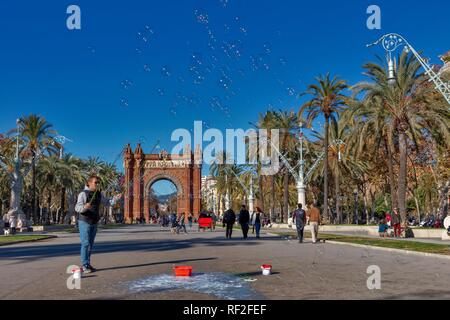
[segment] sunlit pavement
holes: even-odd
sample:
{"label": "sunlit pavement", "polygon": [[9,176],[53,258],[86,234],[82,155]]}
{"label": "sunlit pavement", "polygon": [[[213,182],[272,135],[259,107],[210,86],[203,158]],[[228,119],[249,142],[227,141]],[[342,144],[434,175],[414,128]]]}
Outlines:
{"label": "sunlit pavement", "polygon": [[[212,232],[197,232],[175,235],[166,229],[155,226],[139,225],[101,231],[98,235],[92,261],[98,272],[88,275],[81,280],[81,290],[68,290],[66,283],[67,279],[66,268],[70,265],[79,263],[79,243],[78,234],[60,234],[58,239],[34,243],[17,244],[0,248],[0,299],[217,299],[215,296],[183,290],[148,293],[132,293],[128,287],[129,282],[153,275],[170,274],[174,265],[191,265],[196,273],[207,273],[224,272],[252,281],[247,283],[261,296],[270,299],[449,299],[450,260],[437,258],[412,256],[332,244],[313,244],[309,242],[300,244],[295,240],[286,240],[279,237],[264,235],[257,241],[252,234],[250,239],[244,241],[240,230],[235,230],[233,240],[225,240],[222,228]],[[368,290],[367,285],[367,267],[377,265],[381,270],[381,290]],[[260,269],[261,264],[273,264],[273,276],[263,276]]]}

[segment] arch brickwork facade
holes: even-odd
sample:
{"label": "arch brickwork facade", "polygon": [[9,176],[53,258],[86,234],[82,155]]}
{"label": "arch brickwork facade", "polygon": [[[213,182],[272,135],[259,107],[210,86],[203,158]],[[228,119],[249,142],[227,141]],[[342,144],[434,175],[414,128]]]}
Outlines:
{"label": "arch brickwork facade", "polygon": [[125,223],[131,223],[144,219],[148,224],[150,220],[149,198],[151,186],[156,182],[160,180],[168,180],[174,183],[177,188],[177,213],[192,213],[197,218],[201,210],[201,184],[202,154],[198,146],[193,154],[188,146],[185,147],[183,155],[171,155],[164,151],[158,154],[145,154],[139,143],[133,153],[130,144],[126,147],[124,155],[125,180],[124,209]]}

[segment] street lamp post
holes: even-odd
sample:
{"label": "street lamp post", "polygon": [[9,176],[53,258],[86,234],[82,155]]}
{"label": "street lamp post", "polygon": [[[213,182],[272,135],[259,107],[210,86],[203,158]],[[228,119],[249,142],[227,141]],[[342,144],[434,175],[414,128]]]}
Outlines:
{"label": "street lamp post", "polygon": [[225,199],[225,208],[226,206],[225,210],[229,210],[230,208],[230,200],[228,186],[228,182],[227,175],[225,175],[225,186],[226,190]]}
{"label": "street lamp post", "polygon": [[17,127],[17,131],[16,144],[16,148],[15,161],[18,162],[19,160],[19,144],[20,128],[20,119],[17,119],[16,121]]}
{"label": "street lamp post", "polygon": [[248,201],[249,199],[249,209],[250,213],[253,213],[254,211],[254,202],[253,185],[253,175],[251,172],[250,179],[250,187]]}
{"label": "street lamp post", "polygon": [[396,83],[395,68],[395,64],[392,58],[392,53],[400,47],[403,46],[406,52],[411,52],[425,70],[425,73],[430,77],[429,82],[433,82],[435,89],[439,91],[449,104],[450,106],[450,85],[444,82],[441,78],[439,74],[435,72],[432,66],[430,66],[426,59],[422,58],[422,57],[410,44],[403,36],[394,33],[390,33],[385,35],[375,42],[371,44],[367,45],[367,48],[381,43],[388,55],[388,82],[391,86]]}
{"label": "street lamp post", "polygon": [[300,155],[300,156],[299,178],[297,182],[298,199],[298,203],[302,205],[305,209],[306,205],[306,189],[304,175],[304,169],[303,148],[303,143],[304,139],[303,132],[303,123],[300,123],[300,134],[299,138],[300,142],[300,151],[299,149]]}

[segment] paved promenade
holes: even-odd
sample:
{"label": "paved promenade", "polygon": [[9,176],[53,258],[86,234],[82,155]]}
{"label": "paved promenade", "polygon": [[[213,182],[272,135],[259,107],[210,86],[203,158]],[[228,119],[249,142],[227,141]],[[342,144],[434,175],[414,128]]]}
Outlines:
{"label": "paved promenade", "polygon": [[[308,241],[304,244],[265,234],[259,241],[253,238],[244,241],[239,230],[235,230],[235,239],[226,240],[221,229],[211,232],[193,232],[186,235],[172,235],[168,230],[155,226],[137,225],[99,232],[92,262],[99,271],[82,278],[82,290],[68,290],[66,286],[67,275],[65,271],[68,265],[79,263],[79,243],[78,234],[60,233],[59,238],[36,243],[26,243],[0,247],[0,299],[218,299],[214,294],[190,290],[181,286],[174,290],[162,290],[155,292],[132,292],[128,284],[148,277],[171,273],[174,265],[192,265],[197,273],[211,274],[222,273],[249,281],[244,283],[255,292],[255,298],[272,299],[450,299],[450,273],[450,260],[437,258],[412,256],[332,244],[313,244]],[[381,268],[382,289],[373,291],[368,290],[366,269],[374,264]],[[266,277],[261,275],[260,265],[265,263],[273,265],[274,275]]]}

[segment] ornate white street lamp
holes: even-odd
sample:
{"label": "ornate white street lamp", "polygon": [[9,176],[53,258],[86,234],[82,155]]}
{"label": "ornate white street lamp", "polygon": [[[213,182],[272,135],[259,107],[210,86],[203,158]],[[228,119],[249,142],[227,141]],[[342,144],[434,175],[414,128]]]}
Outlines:
{"label": "ornate white street lamp", "polygon": [[298,202],[300,204],[302,204],[303,208],[306,208],[306,188],[304,176],[304,169],[303,148],[303,143],[304,139],[303,130],[303,123],[300,123],[300,133],[299,137],[300,141],[300,160],[299,173],[297,182]]}
{"label": "ornate white street lamp", "polygon": [[390,85],[395,84],[396,80],[395,73],[395,64],[392,58],[392,53],[400,47],[403,46],[406,52],[411,52],[416,58],[424,69],[426,74],[430,77],[429,81],[434,83],[436,89],[441,93],[450,106],[450,84],[446,83],[440,78],[439,74],[434,71],[432,67],[428,63],[410,44],[405,38],[398,34],[394,33],[390,33],[385,35],[375,42],[366,46],[369,47],[380,44],[381,43],[383,47],[388,54],[388,81]]}

